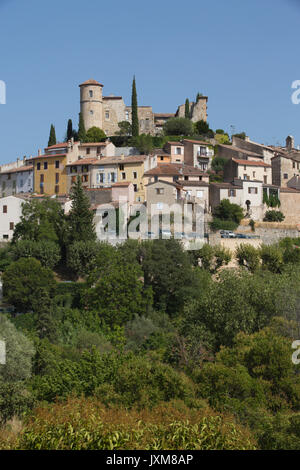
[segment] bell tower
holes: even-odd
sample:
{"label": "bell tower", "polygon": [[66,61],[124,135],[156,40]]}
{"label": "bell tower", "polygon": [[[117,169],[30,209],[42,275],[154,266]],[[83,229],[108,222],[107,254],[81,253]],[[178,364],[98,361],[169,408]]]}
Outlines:
{"label": "bell tower", "polygon": [[80,108],[84,122],[86,131],[95,126],[102,129],[103,119],[103,106],[102,93],[103,85],[95,80],[91,79],[79,85],[80,89]]}

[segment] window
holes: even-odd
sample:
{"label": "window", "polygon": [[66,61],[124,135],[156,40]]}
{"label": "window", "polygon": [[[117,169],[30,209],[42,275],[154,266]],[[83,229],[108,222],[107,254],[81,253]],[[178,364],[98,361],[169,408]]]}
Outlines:
{"label": "window", "polygon": [[257,194],[258,192],[258,188],[256,187],[249,187],[248,189],[248,193],[251,194]]}
{"label": "window", "polygon": [[133,172],[133,178],[136,179],[137,179],[137,172]]}
{"label": "window", "polygon": [[98,156],[101,152],[101,148],[99,147],[97,147],[96,152]]}
{"label": "window", "polygon": [[83,172],[81,173],[85,173],[88,172],[88,165],[82,165],[81,171]]}
{"label": "window", "polygon": [[122,174],[122,179],[125,180],[126,178],[126,174],[124,171]]}
{"label": "window", "polygon": [[164,159],[164,157],[162,156],[160,156],[160,160],[163,161]]}
{"label": "window", "polygon": [[73,185],[76,181],[77,177],[76,176],[72,176],[71,181]]}
{"label": "window", "polygon": [[106,111],[105,114],[105,119],[109,120],[109,111]]}
{"label": "window", "polygon": [[253,178],[255,178],[256,174],[255,170],[254,172],[253,170]]}
{"label": "window", "polygon": [[181,149],[182,151],[181,147],[177,147],[175,150],[175,154],[180,155],[181,155]]}
{"label": "window", "polygon": [[56,173],[55,178],[56,178],[55,181],[57,185],[59,182],[59,173]]}
{"label": "window", "polygon": [[86,151],[87,155],[91,154],[90,153],[90,148],[87,148]]}
{"label": "window", "polygon": [[6,187],[6,183],[4,180],[2,183],[2,190],[4,191]]}
{"label": "window", "polygon": [[89,95],[91,99],[93,96],[93,91],[91,90],[89,90]]}
{"label": "window", "polygon": [[124,166],[125,165],[121,164],[120,163],[119,168],[122,172],[124,170]]}
{"label": "window", "polygon": [[4,205],[3,208],[3,213],[7,213],[7,205]]}
{"label": "window", "polygon": [[159,195],[163,195],[164,193],[164,188],[156,188],[156,194]]}
{"label": "window", "polygon": [[94,111],[92,110],[90,110],[90,115],[93,115],[94,113]]}
{"label": "window", "polygon": [[134,192],[137,192],[138,190],[137,184],[132,185],[134,186]]}
{"label": "window", "polygon": [[12,175],[8,174],[8,180],[11,180],[11,176]]}
{"label": "window", "polygon": [[127,111],[126,110],[125,115],[126,120],[129,120],[129,111]]}
{"label": "window", "polygon": [[293,169],[296,168],[296,164],[297,163],[293,162]]}
{"label": "window", "polygon": [[188,181],[189,177],[188,176],[184,176],[184,180]]}
{"label": "window", "polygon": [[264,184],[267,184],[267,176],[264,176]]}
{"label": "window", "polygon": [[244,170],[246,171],[247,170],[247,166],[245,164],[244,166]]}
{"label": "window", "polygon": [[14,230],[14,222],[10,222],[10,230]]}
{"label": "window", "polygon": [[59,161],[55,161],[55,168],[58,169],[59,169]]}
{"label": "window", "polygon": [[37,163],[37,170],[40,170],[41,167],[41,163]]}
{"label": "window", "polygon": [[48,168],[48,162],[44,162],[44,170],[47,170]]}
{"label": "window", "polygon": [[116,177],[116,173],[112,172],[111,175],[111,182],[114,183],[115,183],[117,178]]}
{"label": "window", "polygon": [[20,183],[20,187],[23,188],[23,180],[21,178]]}
{"label": "window", "polygon": [[228,192],[228,196],[231,197],[236,197],[236,190],[234,189],[229,189]]}
{"label": "window", "polygon": [[82,182],[88,182],[88,175],[82,175]]}
{"label": "window", "polygon": [[288,179],[288,174],[285,173],[284,175],[284,179]]}
{"label": "window", "polygon": [[7,239],[6,240],[10,237],[7,235],[3,235],[3,239]]}
{"label": "window", "polygon": [[44,183],[44,174],[41,174],[40,177],[40,183]]}
{"label": "window", "polygon": [[197,156],[207,156],[207,151],[206,147],[200,146],[198,147]]}
{"label": "window", "polygon": [[55,192],[56,194],[59,193],[59,186],[57,185],[55,185]]}
{"label": "window", "polygon": [[244,180],[248,180],[249,179],[247,174],[244,174],[243,177]]}
{"label": "window", "polygon": [[99,173],[101,172],[97,173],[96,178],[96,180],[97,184],[104,183],[105,181],[105,174],[103,173]]}
{"label": "window", "polygon": [[196,197],[199,198],[203,198],[203,192],[204,191],[200,190],[196,192]]}

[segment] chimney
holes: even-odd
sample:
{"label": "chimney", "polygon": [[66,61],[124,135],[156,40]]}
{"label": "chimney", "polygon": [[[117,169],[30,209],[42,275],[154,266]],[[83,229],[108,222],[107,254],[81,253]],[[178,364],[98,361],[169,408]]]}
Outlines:
{"label": "chimney", "polygon": [[38,149],[38,156],[41,156],[42,154],[42,150],[40,149]]}
{"label": "chimney", "polygon": [[72,136],[71,141],[72,147],[74,143],[74,136],[73,138]]}
{"label": "chimney", "polygon": [[250,137],[249,136],[245,136],[245,140],[246,142],[250,142]]}
{"label": "chimney", "polygon": [[125,159],[125,155],[123,154],[122,153],[120,157],[122,161],[123,160]]}
{"label": "chimney", "polygon": [[23,159],[23,163],[25,166],[26,160],[26,156],[24,156]]}
{"label": "chimney", "polygon": [[288,151],[292,151],[295,147],[295,140],[293,136],[289,135],[286,139],[286,148]]}

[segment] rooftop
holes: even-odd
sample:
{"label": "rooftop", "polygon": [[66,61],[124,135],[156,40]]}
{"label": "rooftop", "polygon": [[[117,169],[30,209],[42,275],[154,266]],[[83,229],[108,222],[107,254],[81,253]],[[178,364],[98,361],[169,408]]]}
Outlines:
{"label": "rooftop", "polygon": [[183,164],[175,163],[161,163],[156,167],[145,172],[143,176],[181,176],[179,175],[188,176],[188,175],[195,176],[200,176],[207,175],[203,171],[199,169],[192,166]]}
{"label": "rooftop", "polygon": [[266,163],[262,161],[246,160],[242,160],[233,158],[232,161],[238,164],[238,165],[251,166],[257,166],[262,167],[271,168],[271,165],[267,164]]}
{"label": "rooftop", "polygon": [[80,84],[79,87],[88,85],[99,86],[103,87],[105,85],[103,85],[95,80],[94,79],[90,79]]}

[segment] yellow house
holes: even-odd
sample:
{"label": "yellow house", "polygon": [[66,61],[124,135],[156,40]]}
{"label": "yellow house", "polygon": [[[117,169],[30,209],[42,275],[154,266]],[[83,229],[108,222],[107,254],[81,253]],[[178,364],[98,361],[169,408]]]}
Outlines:
{"label": "yellow house", "polygon": [[41,155],[33,158],[32,160],[34,171],[34,192],[38,194],[55,195],[53,194],[62,195],[67,194],[67,169],[66,171],[67,158],[67,154],[53,154],[51,155]]}
{"label": "yellow house", "polygon": [[135,202],[145,202],[145,189],[143,183],[143,175],[145,171],[145,162],[149,163],[147,157],[142,155],[122,157],[118,163],[118,182],[131,182],[134,188]]}

